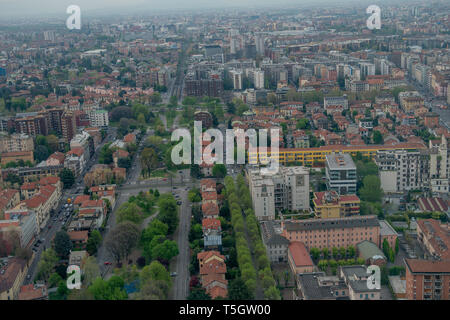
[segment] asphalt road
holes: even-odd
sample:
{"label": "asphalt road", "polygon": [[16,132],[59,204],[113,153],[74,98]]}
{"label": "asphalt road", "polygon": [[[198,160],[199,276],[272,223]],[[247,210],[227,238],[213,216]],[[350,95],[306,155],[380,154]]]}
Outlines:
{"label": "asphalt road", "polygon": [[[75,177],[76,181],[72,188],[63,190],[61,198],[53,215],[49,219],[46,226],[43,229],[37,238],[41,240],[42,242],[35,253],[35,257],[29,269],[28,274],[23,283],[25,285],[32,283],[38,272],[37,268],[42,252],[46,249],[51,247],[53,238],[57,232],[61,230],[64,225],[69,223],[72,219],[73,210],[70,211],[70,216],[66,218],[67,211],[63,208],[66,203],[68,198],[75,198],[77,194],[77,189],[84,189],[84,183],[83,179],[84,173],[88,171],[92,166],[98,162],[99,151],[103,145],[114,140],[116,136],[116,128],[109,128],[108,133],[104,140],[97,148],[94,155],[87,163],[82,175]],[[61,217],[64,221],[59,221]]]}
{"label": "asphalt road", "polygon": [[179,225],[175,233],[174,239],[178,245],[179,253],[175,258],[175,264],[174,269],[177,275],[174,278],[174,285],[172,289],[172,299],[179,300],[185,300],[189,293],[189,272],[190,250],[188,237],[190,229],[191,217],[191,207],[187,196],[188,192],[185,187],[179,191],[180,198],[182,203],[179,209]]}

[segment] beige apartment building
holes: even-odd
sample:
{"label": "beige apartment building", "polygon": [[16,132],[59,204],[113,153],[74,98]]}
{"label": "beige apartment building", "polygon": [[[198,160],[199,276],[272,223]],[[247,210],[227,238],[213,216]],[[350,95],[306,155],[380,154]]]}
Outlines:
{"label": "beige apartment building", "polygon": [[34,151],[34,145],[33,138],[23,133],[14,133],[16,134],[6,135],[4,134],[0,135],[0,153],[4,153],[24,151]]}
{"label": "beige apartment building", "polygon": [[252,197],[254,211],[257,218],[261,220],[270,220],[275,218],[275,212],[280,211],[284,209],[292,211],[309,211],[310,206],[309,197],[309,170],[300,166],[295,167],[280,167],[277,173],[269,174],[262,174],[259,169],[252,169],[247,172],[247,176]]}

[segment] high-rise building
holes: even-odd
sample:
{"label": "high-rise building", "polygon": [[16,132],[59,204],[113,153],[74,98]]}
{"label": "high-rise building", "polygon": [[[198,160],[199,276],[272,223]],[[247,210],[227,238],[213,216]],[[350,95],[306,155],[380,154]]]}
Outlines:
{"label": "high-rise building", "polygon": [[255,34],[255,41],[256,51],[258,55],[264,56],[265,50],[265,41],[264,36],[262,33],[259,33]]}
{"label": "high-rise building", "polygon": [[243,72],[239,70],[231,70],[230,72],[231,78],[232,76],[233,86],[234,90],[242,90],[242,84]]}
{"label": "high-rise building", "polygon": [[326,168],[327,189],[330,191],[336,191],[339,195],[348,194],[356,194],[356,185],[357,181],[356,172],[356,167],[350,155],[348,154],[340,154],[334,154],[326,155]]}
{"label": "high-rise building", "polygon": [[265,220],[269,220],[275,218],[275,211],[280,211],[284,209],[294,211],[302,211],[309,210],[310,206],[309,197],[309,172],[306,168],[298,166],[299,167],[281,167],[277,173],[273,174],[262,174],[259,169],[249,170],[248,174],[249,184],[256,216],[260,219]]}
{"label": "high-rise building", "polygon": [[429,178],[428,159],[429,155],[428,150],[407,151],[405,150],[379,150],[375,158],[375,162],[379,169],[379,175],[381,183],[381,187],[385,193],[393,193],[421,189],[429,186]]}
{"label": "high-rise building", "polygon": [[76,120],[74,112],[70,111],[65,111],[62,116],[61,118],[62,130],[62,135],[66,143],[70,143],[70,142],[75,135],[76,133]]}

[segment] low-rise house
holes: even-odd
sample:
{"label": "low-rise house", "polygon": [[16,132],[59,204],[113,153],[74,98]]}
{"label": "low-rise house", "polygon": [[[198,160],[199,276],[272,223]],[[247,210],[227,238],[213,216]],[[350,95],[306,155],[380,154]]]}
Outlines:
{"label": "low-rise house", "polygon": [[288,261],[293,274],[305,273],[314,272],[315,268],[314,264],[312,261],[308,251],[305,246],[302,242],[294,241],[289,244],[288,249]]}
{"label": "low-rise house", "polygon": [[45,284],[41,283],[42,284],[33,284],[25,285],[21,286],[20,291],[18,296],[18,300],[48,300],[48,292],[47,287]]}
{"label": "low-rise house", "polygon": [[358,243],[356,247],[359,257],[363,259],[367,265],[376,265],[380,266],[385,264],[387,261],[387,259],[383,252],[381,251],[375,243],[365,240],[359,243]]}
{"label": "low-rise house", "polygon": [[267,252],[267,256],[272,263],[277,262],[288,262],[288,250],[289,242],[286,238],[281,235],[281,226],[276,226],[276,222],[272,220],[267,221],[261,221],[260,223],[262,236],[262,240]]}
{"label": "low-rise house", "polygon": [[349,300],[349,291],[347,286],[344,281],[337,276],[326,276],[324,272],[313,272],[311,273],[302,273],[296,275],[296,281],[299,295],[298,299],[305,300]]}
{"label": "low-rise house", "polygon": [[339,271],[340,277],[343,279],[349,290],[349,296],[350,300],[381,300],[381,289],[374,288],[370,288],[367,284],[367,280],[370,274],[367,272],[367,268],[364,266],[342,266]]}
{"label": "low-rise house", "polygon": [[224,278],[227,271],[225,260],[225,256],[221,255],[219,251],[205,251],[197,254],[197,258],[199,262],[200,275],[202,287],[205,288],[206,292],[210,295],[212,299],[219,297],[227,298],[228,293],[227,289],[228,281]]}

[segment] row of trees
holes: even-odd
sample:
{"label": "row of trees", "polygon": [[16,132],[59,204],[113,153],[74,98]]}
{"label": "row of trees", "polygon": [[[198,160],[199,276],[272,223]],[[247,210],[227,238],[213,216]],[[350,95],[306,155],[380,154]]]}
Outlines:
{"label": "row of trees", "polygon": [[314,258],[312,259],[317,260],[320,258],[327,259],[332,257],[335,259],[341,258],[339,259],[348,258],[346,257],[351,258],[355,257],[356,251],[354,247],[353,246],[349,246],[348,248],[343,247],[337,248],[338,247],[333,247],[331,251],[327,248],[323,248],[321,251],[319,248],[314,247],[310,249],[310,255]]}
{"label": "row of trees", "polygon": [[317,265],[321,271],[326,271],[328,267],[330,267],[333,274],[336,274],[337,268],[338,266],[359,265],[364,265],[365,263],[364,259],[360,258],[356,258],[358,259],[343,259],[339,260],[331,259],[328,260],[324,259],[325,260],[320,260]]}
{"label": "row of trees", "polygon": [[[250,193],[243,177],[240,174],[237,178],[237,187],[234,183],[233,179],[228,175],[225,179],[225,190],[231,215],[231,222],[234,230],[238,265],[241,273],[241,278],[250,292],[255,292],[257,287],[258,277],[261,282],[265,298],[273,300],[280,299],[280,294],[273,277],[270,267],[270,263],[266,255],[266,252],[261,240],[259,232],[259,228],[251,206],[252,206]],[[255,269],[252,258],[251,248],[255,257],[259,257],[255,261],[258,269],[258,273]],[[251,242],[247,241],[245,234],[246,229]],[[245,222],[242,213],[244,210]]]}

